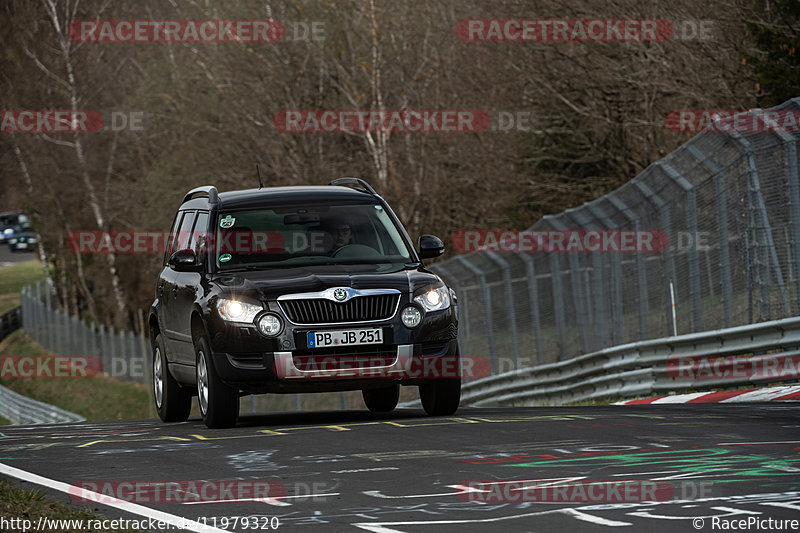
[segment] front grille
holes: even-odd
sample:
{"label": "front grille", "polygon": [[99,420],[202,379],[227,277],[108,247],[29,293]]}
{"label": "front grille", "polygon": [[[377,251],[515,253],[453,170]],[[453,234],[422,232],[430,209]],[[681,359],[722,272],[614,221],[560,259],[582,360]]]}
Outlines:
{"label": "front grille", "polygon": [[357,296],[345,302],[340,303],[325,299],[300,299],[279,301],[280,305],[290,320],[297,324],[312,324],[358,322],[382,320],[390,318],[394,315],[400,295],[396,294],[380,294],[374,295]]}

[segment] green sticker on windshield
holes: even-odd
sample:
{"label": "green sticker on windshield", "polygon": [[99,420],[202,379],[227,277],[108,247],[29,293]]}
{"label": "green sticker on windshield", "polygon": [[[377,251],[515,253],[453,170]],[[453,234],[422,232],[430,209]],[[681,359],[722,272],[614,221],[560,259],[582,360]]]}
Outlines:
{"label": "green sticker on windshield", "polygon": [[220,254],[219,261],[222,263],[230,261],[232,257],[231,254],[222,254],[221,256]]}
{"label": "green sticker on windshield", "polygon": [[220,219],[220,227],[224,229],[232,228],[234,224],[236,219],[232,217],[230,216],[232,215],[228,215],[224,218]]}

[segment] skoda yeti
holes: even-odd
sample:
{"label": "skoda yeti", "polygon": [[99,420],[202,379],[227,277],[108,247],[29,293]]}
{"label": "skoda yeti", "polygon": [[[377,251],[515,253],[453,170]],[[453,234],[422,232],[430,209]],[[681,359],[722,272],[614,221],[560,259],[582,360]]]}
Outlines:
{"label": "skoda yeti", "polygon": [[423,259],[437,257],[445,250],[441,240],[431,235],[420,236],[417,249],[389,205],[363,180],[343,177],[326,186],[264,188],[220,193],[211,185],[188,191],[175,217],[149,317],[152,343],[152,378],[154,398],[160,418],[166,422],[187,420],[195,394],[205,423],[210,428],[231,427],[237,422],[240,396],[251,394],[321,392],[361,390],[367,409],[378,412],[392,411],[398,403],[400,385],[417,385],[423,407],[429,415],[450,415],[456,411],[461,400],[455,293],[421,263]]}

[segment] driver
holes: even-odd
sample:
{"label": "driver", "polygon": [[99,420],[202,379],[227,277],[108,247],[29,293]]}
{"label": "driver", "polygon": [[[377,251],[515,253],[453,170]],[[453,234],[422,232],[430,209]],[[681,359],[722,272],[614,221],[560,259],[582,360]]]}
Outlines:
{"label": "driver", "polygon": [[349,223],[345,222],[334,222],[329,230],[333,238],[333,246],[331,253],[351,243],[352,233],[352,229]]}

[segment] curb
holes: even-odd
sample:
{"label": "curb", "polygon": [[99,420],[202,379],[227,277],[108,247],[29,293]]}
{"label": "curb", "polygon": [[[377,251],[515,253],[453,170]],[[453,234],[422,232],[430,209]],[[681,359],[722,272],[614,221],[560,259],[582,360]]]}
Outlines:
{"label": "curb", "polygon": [[724,403],[781,401],[785,402],[800,401],[800,385],[756,389],[708,392],[703,392],[656,397],[643,399],[628,400],[614,403],[613,405],[675,404],[696,403]]}

